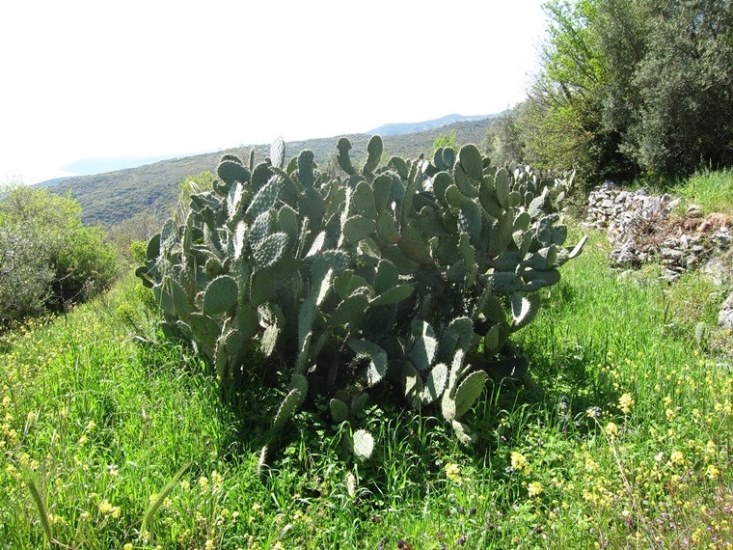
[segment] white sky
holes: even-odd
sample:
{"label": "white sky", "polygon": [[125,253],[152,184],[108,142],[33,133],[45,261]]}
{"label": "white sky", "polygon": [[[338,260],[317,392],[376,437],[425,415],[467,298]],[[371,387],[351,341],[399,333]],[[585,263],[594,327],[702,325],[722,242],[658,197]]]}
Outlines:
{"label": "white sky", "polygon": [[455,112],[466,115],[498,113],[521,100],[538,63],[538,53],[545,26],[540,0],[450,0],[288,1],[284,0],[177,2],[154,0],[59,1],[2,0],[0,10],[0,183],[19,180],[30,183],[62,175],[62,167],[81,158],[171,155],[210,151],[246,144],[269,142],[277,136],[290,140],[362,132],[386,123],[427,120]]}

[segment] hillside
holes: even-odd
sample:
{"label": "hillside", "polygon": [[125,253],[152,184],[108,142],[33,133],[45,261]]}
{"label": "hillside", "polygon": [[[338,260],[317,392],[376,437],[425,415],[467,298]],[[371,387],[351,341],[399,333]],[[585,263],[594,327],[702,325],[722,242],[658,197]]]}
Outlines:
{"label": "hillside", "polygon": [[371,130],[367,134],[377,134],[383,137],[388,136],[405,134],[421,132],[444,127],[457,122],[468,122],[495,118],[500,115],[489,115],[467,116],[456,114],[451,114],[432,120],[419,122],[397,123],[387,124]]}
{"label": "hillside", "polygon": [[[214,171],[219,158],[226,153],[244,154],[248,151],[246,147],[180,158],[165,160],[138,167],[95,175],[81,176],[52,180],[38,184],[60,194],[70,193],[83,205],[83,222],[110,226],[125,220],[142,211],[167,212],[175,205],[178,193],[178,184],[188,176],[197,174],[205,170]],[[413,156],[431,153],[433,141],[441,134],[455,132],[459,143],[482,143],[491,120],[486,118],[482,120],[464,121],[415,133],[384,136],[385,155]],[[293,157],[306,148],[312,150],[318,162],[326,162],[334,156],[338,137],[329,137],[287,143],[287,157]],[[353,144],[355,157],[366,151],[366,145],[371,134],[357,134],[347,136]],[[269,145],[254,145],[257,158],[263,158],[269,152]]]}

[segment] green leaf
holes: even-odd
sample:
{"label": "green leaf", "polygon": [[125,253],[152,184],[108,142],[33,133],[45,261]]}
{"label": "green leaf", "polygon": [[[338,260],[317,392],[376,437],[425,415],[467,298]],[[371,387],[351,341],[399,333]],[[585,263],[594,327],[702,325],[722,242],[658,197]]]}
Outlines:
{"label": "green leaf", "polygon": [[372,386],[380,382],[385,376],[387,371],[388,361],[386,352],[378,345],[366,340],[355,340],[353,339],[348,342],[349,347],[356,353],[357,358],[366,357],[370,361],[366,371],[367,385]]}
{"label": "green leaf", "polygon": [[496,195],[501,206],[505,209],[510,208],[509,193],[510,193],[509,176],[506,170],[503,168],[496,172],[494,185],[495,184]]}
{"label": "green leaf", "polygon": [[335,423],[339,424],[344,421],[348,419],[349,413],[348,405],[339,399],[334,398],[329,401],[329,407],[332,418]]}
{"label": "green leaf", "polygon": [[238,292],[238,287],[235,279],[227,275],[222,275],[213,280],[206,289],[203,302],[203,313],[206,315],[214,315],[226,312],[236,304]]}
{"label": "green leaf", "polygon": [[413,363],[419,370],[424,371],[430,368],[436,356],[438,346],[438,342],[433,329],[429,323],[423,321],[422,333],[416,338],[413,346],[409,353],[409,357]]}
{"label": "green leaf", "polygon": [[399,240],[399,227],[391,212],[384,211],[377,217],[377,234],[381,239],[390,244],[396,244]]}
{"label": "green leaf", "polygon": [[455,418],[459,418],[465,414],[473,405],[481,394],[488,376],[484,370],[471,372],[460,384],[455,395]]}
{"label": "green leaf", "polygon": [[352,325],[358,322],[363,316],[369,304],[369,299],[367,295],[361,292],[356,292],[340,303],[333,315],[333,320],[334,324],[343,326],[348,325]]}
{"label": "green leaf", "polygon": [[353,244],[363,239],[372,233],[376,227],[375,221],[362,215],[354,215],[346,220],[344,224],[343,231],[344,236],[349,243]]}
{"label": "green leaf", "polygon": [[258,269],[266,268],[273,265],[282,258],[287,246],[288,240],[287,234],[280,232],[268,236],[258,243],[257,247],[254,249],[253,254]]}
{"label": "green leaf", "polygon": [[233,184],[236,180],[242,183],[248,183],[250,179],[250,174],[248,170],[239,163],[232,160],[224,160],[218,165],[217,172],[218,177],[229,185]]}
{"label": "green leaf", "polygon": [[277,432],[281,430],[293,415],[302,402],[302,393],[300,389],[294,388],[288,393],[277,411],[273,424],[273,430]]}
{"label": "green leaf", "polygon": [[438,400],[442,395],[447,385],[448,377],[448,366],[442,363],[440,363],[431,370],[420,397],[423,405],[428,405]]}
{"label": "green leaf", "polygon": [[278,337],[280,333],[279,327],[274,323],[266,328],[262,336],[260,344],[260,350],[265,357],[269,357],[273,352],[276,347]]}
{"label": "green leaf", "polygon": [[481,181],[483,173],[483,165],[482,156],[474,144],[469,144],[462,147],[459,152],[459,161],[466,174],[476,181]]}
{"label": "green leaf", "polygon": [[370,139],[367,147],[368,155],[367,161],[363,169],[363,173],[367,174],[373,172],[377,167],[381,159],[383,148],[382,139],[376,135]]}
{"label": "green leaf", "polygon": [[278,175],[274,175],[263,187],[258,190],[247,209],[246,214],[251,219],[257,218],[262,213],[271,209],[276,204],[282,185],[282,178]]}
{"label": "green leaf", "polygon": [[273,166],[277,168],[282,169],[284,164],[285,156],[285,145],[284,141],[282,137],[278,137],[271,145],[270,151],[270,155],[271,161]]}
{"label": "green leaf", "polygon": [[414,288],[412,285],[404,283],[393,287],[373,299],[369,303],[370,306],[383,306],[398,303],[406,299],[412,295]]}
{"label": "green leaf", "polygon": [[379,260],[375,277],[374,286],[374,291],[380,294],[397,285],[399,280],[399,274],[397,269],[393,263],[385,259]]}
{"label": "green leaf", "polygon": [[350,141],[346,138],[341,138],[337,144],[337,148],[339,152],[337,158],[339,165],[342,169],[345,172],[350,176],[355,174],[356,172],[352,164],[349,156],[349,152],[352,147]]}
{"label": "green leaf", "polygon": [[539,310],[539,298],[535,295],[530,295],[528,298],[523,296],[518,293],[514,293],[512,297],[512,314],[514,322],[514,328],[515,330],[527,325],[533,320]]}

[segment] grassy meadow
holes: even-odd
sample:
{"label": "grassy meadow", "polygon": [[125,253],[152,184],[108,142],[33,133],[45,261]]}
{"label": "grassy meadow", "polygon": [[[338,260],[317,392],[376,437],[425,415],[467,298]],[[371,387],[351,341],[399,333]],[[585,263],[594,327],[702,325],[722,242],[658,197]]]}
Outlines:
{"label": "grassy meadow", "polygon": [[[725,348],[731,336],[714,328],[718,309],[726,295],[697,274],[686,274],[673,286],[656,279],[655,266],[623,278],[608,269],[608,247],[604,235],[593,232],[583,254],[564,268],[562,282],[543,294],[543,309],[534,322],[516,335],[530,356],[532,380],[491,382],[469,419],[482,436],[475,448],[461,447],[444,424],[427,409],[421,417],[408,410],[394,416],[377,402],[366,411],[377,445],[371,461],[356,464],[342,444],[347,425],[332,425],[320,403],[298,414],[258,478],[258,453],[281,395],[275,389],[263,398],[244,385],[222,394],[208,367],[182,347],[160,340],[147,293],[130,276],[105,296],[55,320],[36,321],[2,339],[0,353],[0,548],[412,548],[733,548],[733,362]],[[249,381],[259,385],[263,373]]]}

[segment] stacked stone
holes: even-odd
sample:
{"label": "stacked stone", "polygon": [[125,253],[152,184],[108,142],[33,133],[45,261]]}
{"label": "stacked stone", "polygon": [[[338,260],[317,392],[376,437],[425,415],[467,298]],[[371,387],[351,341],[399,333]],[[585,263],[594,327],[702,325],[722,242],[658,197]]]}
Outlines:
{"label": "stacked stone", "polygon": [[[699,267],[715,252],[729,249],[730,237],[727,227],[721,228],[710,237],[704,238],[699,235],[683,233],[676,235],[654,238],[655,231],[662,229],[671,212],[679,207],[680,199],[668,194],[659,196],[650,194],[646,189],[631,191],[622,190],[611,182],[607,182],[590,194],[585,226],[606,230],[610,241],[615,247],[610,255],[613,266],[621,268],[635,268],[653,260],[660,260],[665,268],[664,277],[670,281],[676,280],[683,271]],[[702,218],[702,211],[697,205],[690,205],[685,218]]]}

